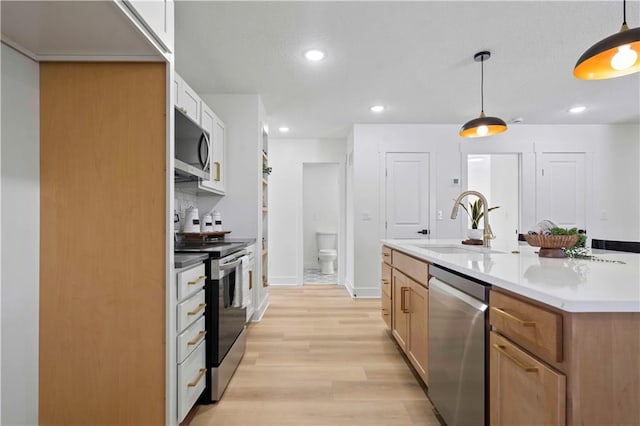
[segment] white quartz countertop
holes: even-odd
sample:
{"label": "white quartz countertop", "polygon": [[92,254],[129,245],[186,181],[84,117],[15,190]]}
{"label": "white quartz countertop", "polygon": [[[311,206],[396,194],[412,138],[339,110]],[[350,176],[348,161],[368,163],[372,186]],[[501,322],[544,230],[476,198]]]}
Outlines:
{"label": "white quartz countertop", "polygon": [[531,247],[525,243],[492,241],[492,248],[486,249],[481,246],[470,246],[462,245],[459,240],[382,240],[383,244],[413,256],[461,273],[504,289],[569,312],[640,312],[640,254],[597,250],[593,250],[593,254],[597,259],[621,261],[625,263],[600,262],[591,260],[566,258],[562,259],[541,258],[536,254],[537,248]]}

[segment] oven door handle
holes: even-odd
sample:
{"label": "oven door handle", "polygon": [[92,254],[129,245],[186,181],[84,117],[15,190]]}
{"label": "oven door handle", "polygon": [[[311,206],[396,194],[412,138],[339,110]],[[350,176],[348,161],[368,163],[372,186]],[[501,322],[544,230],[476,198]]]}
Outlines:
{"label": "oven door handle", "polygon": [[219,265],[219,269],[222,271],[223,270],[227,270],[237,268],[239,264],[240,266],[241,260],[242,259],[238,259],[238,260],[228,263]]}

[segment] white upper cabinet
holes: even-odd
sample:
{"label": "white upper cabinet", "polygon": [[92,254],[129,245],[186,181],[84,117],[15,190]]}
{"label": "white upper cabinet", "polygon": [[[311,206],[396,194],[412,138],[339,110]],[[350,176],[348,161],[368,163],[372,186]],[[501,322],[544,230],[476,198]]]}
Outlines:
{"label": "white upper cabinet", "polygon": [[202,125],[201,120],[201,100],[197,93],[175,72],[174,82],[175,106],[178,108],[195,122],[199,125]]}
{"label": "white upper cabinet", "polygon": [[208,133],[210,140],[210,153],[211,157],[210,164],[210,180],[201,182],[202,189],[208,189],[220,194],[225,194],[225,188],[224,179],[225,171],[224,164],[225,142],[225,124],[203,101],[201,104],[201,124],[204,130]]}
{"label": "white upper cabinet", "polygon": [[141,22],[166,52],[173,52],[174,44],[174,4],[173,0],[125,0],[125,4],[131,9]]}

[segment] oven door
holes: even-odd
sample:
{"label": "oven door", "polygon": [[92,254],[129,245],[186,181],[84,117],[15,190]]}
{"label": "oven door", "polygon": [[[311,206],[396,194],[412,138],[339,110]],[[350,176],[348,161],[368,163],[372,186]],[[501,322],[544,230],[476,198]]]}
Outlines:
{"label": "oven door", "polygon": [[244,328],[246,319],[246,309],[242,303],[242,273],[241,260],[239,259],[230,263],[219,266],[221,271],[221,278],[217,279],[218,291],[218,354],[217,365],[221,365],[220,364]]}

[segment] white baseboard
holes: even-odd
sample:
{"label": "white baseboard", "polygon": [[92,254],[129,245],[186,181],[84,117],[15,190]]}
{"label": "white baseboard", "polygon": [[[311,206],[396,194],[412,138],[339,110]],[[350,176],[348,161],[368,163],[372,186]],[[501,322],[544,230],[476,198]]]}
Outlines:
{"label": "white baseboard", "polygon": [[278,286],[296,286],[301,285],[295,276],[291,276],[287,277],[270,277],[269,280],[269,285]]}
{"label": "white baseboard", "polygon": [[264,299],[261,305],[258,309],[255,310],[251,319],[251,322],[260,322],[266,311],[269,305],[269,301],[268,294],[267,294]]}
{"label": "white baseboard", "polygon": [[359,287],[355,289],[353,285],[349,280],[345,279],[345,287],[352,298],[381,298],[381,287],[367,287],[363,288]]}

